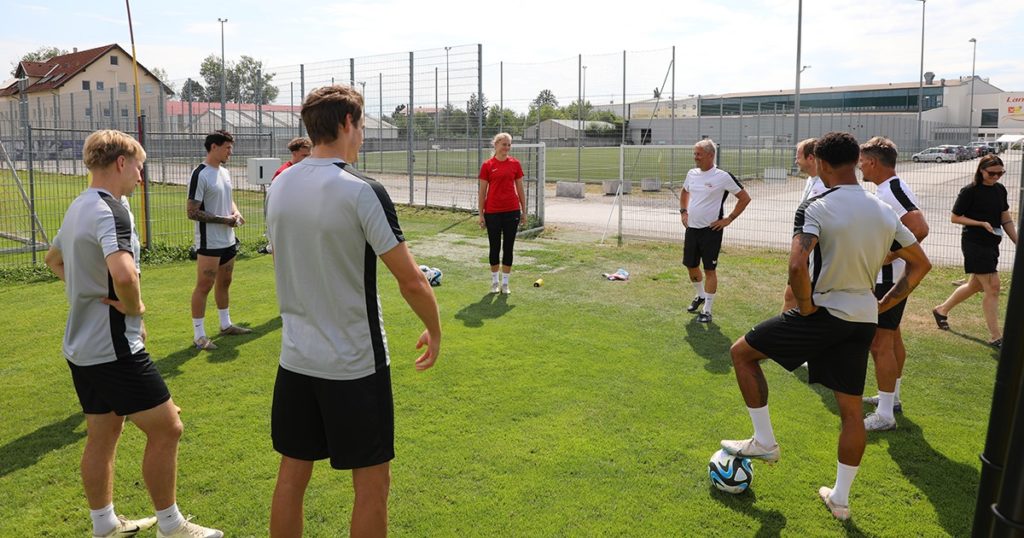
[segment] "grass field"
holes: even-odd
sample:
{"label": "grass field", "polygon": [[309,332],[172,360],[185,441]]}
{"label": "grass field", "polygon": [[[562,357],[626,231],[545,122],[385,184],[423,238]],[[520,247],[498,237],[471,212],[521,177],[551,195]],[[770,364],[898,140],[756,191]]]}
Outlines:
{"label": "grass field", "polygon": [[[441,359],[432,370],[417,374],[412,366],[420,323],[401,300],[391,277],[381,275],[381,296],[391,352],[397,424],[390,519],[393,536],[966,536],[970,530],[996,363],[995,354],[980,341],[985,335],[977,296],[960,307],[949,320],[955,332],[936,331],[928,310],[948,294],[957,272],[935,269],[911,300],[903,323],[909,352],[898,431],[871,435],[852,494],[853,521],[843,524],[832,520],[817,498],[817,487],[834,481],[838,412],[830,393],[774,365],[766,365],[773,421],[784,455],[774,467],[756,464],[752,491],[735,497],[710,488],[705,465],[721,439],[747,436],[752,429],[727,358],[731,342],[779,307],[785,279],[783,255],[728,248],[723,255],[714,324],[701,325],[683,311],[692,289],[678,263],[679,245],[638,242],[619,249],[556,229],[540,239],[519,242],[511,297],[487,295],[486,240],[469,216],[403,208],[399,214],[418,262],[443,268],[446,278],[437,291],[444,329]],[[217,339],[219,350],[203,354],[192,349],[187,305],[195,270],[189,262],[144,267],[143,287],[150,340],[147,346],[182,410],[185,431],[180,448],[179,503],[184,511],[235,536],[265,536],[278,459],[269,440],[269,411],[281,334],[270,257],[239,259],[232,291],[232,317],[256,329],[252,335]],[[0,285],[2,304],[0,341],[8,359],[0,363],[0,535],[84,536],[89,530],[89,518],[77,472],[86,431],[60,348],[66,310],[61,282]],[[316,467],[306,501],[307,536],[335,536],[345,534],[352,497],[349,476],[320,463]],[[138,516],[152,511],[139,473],[144,436],[129,424],[120,445],[114,498],[119,512]],[[605,282],[599,273],[627,267],[633,279],[627,283]],[[545,287],[529,287],[540,276]]]}

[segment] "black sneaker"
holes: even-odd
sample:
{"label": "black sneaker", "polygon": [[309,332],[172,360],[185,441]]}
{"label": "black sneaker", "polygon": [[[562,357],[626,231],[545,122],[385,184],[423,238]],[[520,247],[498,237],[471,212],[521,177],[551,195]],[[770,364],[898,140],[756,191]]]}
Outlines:
{"label": "black sneaker", "polygon": [[702,312],[697,315],[697,321],[703,323],[710,323],[712,320],[712,315],[709,313],[704,313]]}
{"label": "black sneaker", "polygon": [[696,313],[705,302],[705,298],[701,296],[696,296],[691,303],[687,308],[687,312],[692,313]]}

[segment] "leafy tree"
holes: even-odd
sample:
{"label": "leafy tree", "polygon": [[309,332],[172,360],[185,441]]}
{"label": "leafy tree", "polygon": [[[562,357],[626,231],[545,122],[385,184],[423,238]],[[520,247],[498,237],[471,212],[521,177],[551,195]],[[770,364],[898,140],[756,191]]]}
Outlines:
{"label": "leafy tree", "polygon": [[476,93],[472,93],[470,97],[467,106],[467,112],[471,114],[475,118],[485,114],[488,106],[486,96],[481,95],[479,100]]}
{"label": "leafy tree", "polygon": [[[212,102],[220,101],[221,95],[221,81],[222,77],[221,60],[219,56],[212,54],[203,59],[200,69],[200,74],[204,79],[207,90],[205,100]],[[225,87],[226,101],[234,101],[233,96],[237,94],[237,87],[232,88],[232,77],[228,76],[224,81]],[[225,62],[225,70],[230,73],[234,65],[230,62]]]}
{"label": "leafy tree", "polygon": [[57,47],[43,46],[33,51],[25,53],[17,63],[12,63],[12,68],[10,72],[11,76],[15,76],[17,71],[18,64],[23,61],[34,62],[44,62],[56,56],[69,54],[69,51]]}
{"label": "leafy tree", "polygon": [[565,118],[572,119],[579,119],[588,120],[591,111],[593,107],[589,101],[585,101],[581,107],[578,100],[574,100],[573,102],[562,109]]}
{"label": "leafy tree", "polygon": [[206,90],[202,85],[202,84],[191,78],[188,78],[183,85],[180,94],[181,101],[204,101],[206,98]]}
{"label": "leafy tree", "polygon": [[235,102],[268,104],[277,98],[279,91],[277,87],[270,84],[276,73],[268,73],[264,71],[262,62],[246,55],[242,55],[240,60],[229,73],[229,80],[233,78],[234,86],[238,92],[234,97]]}
{"label": "leafy tree", "polygon": [[150,71],[157,80],[161,83],[166,86],[170,89],[172,93],[177,93],[177,88],[169,81],[169,77],[166,72],[163,68],[156,67],[151,69]]}
{"label": "leafy tree", "polygon": [[546,105],[556,108],[559,106],[558,102],[552,91],[548,89],[543,89],[531,103],[531,107],[538,109]]}
{"label": "leafy tree", "polygon": [[485,120],[485,130],[489,132],[496,132],[501,129],[515,137],[523,135],[523,126],[525,117],[510,109],[504,109],[496,105],[492,105],[488,110]]}

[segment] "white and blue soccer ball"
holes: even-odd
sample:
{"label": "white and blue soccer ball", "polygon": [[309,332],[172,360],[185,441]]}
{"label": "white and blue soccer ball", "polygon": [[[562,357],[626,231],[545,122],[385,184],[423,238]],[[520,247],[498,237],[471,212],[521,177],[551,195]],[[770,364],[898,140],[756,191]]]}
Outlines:
{"label": "white and blue soccer ball", "polygon": [[738,494],[748,490],[753,478],[752,464],[750,459],[729,454],[724,449],[720,449],[712,455],[708,465],[709,477],[714,487],[722,491],[733,494]]}
{"label": "white and blue soccer ball", "polygon": [[438,268],[432,268],[425,265],[420,265],[419,267],[422,273],[423,272],[429,283],[433,288],[441,285],[443,276],[443,272]]}

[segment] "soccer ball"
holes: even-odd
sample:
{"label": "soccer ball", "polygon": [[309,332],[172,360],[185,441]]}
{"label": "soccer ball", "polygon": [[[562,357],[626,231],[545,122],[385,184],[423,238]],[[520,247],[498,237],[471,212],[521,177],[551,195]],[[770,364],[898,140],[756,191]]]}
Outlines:
{"label": "soccer ball", "polygon": [[421,266],[421,270],[431,286],[434,287],[440,286],[443,278],[443,273],[440,269],[436,268],[430,268],[426,266]]}
{"label": "soccer ball", "polygon": [[753,475],[751,459],[736,456],[727,453],[724,449],[720,449],[712,455],[708,465],[710,480],[715,487],[722,491],[734,494],[738,494],[747,490],[751,483]]}

